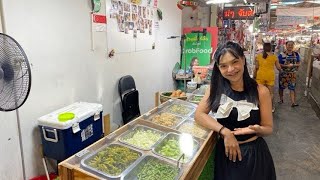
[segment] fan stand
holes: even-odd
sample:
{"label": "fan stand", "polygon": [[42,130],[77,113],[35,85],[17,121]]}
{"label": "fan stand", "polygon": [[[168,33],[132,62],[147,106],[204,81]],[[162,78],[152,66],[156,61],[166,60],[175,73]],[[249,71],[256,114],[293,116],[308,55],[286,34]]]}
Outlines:
{"label": "fan stand", "polygon": [[21,131],[20,118],[18,109],[14,110],[16,111],[17,121],[18,128],[19,142],[20,152],[22,165],[23,175],[23,179],[26,179],[25,165],[24,158],[23,148],[22,135]]}

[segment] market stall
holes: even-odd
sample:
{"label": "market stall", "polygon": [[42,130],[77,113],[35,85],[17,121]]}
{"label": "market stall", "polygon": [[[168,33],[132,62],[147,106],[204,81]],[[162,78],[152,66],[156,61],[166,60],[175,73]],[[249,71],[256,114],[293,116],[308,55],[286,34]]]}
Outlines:
{"label": "market stall", "polygon": [[117,130],[59,164],[59,174],[62,180],[83,179],[134,179],[138,177],[143,177],[148,173],[152,172],[150,176],[161,178],[159,174],[153,172],[159,171],[158,166],[161,170],[160,174],[170,175],[174,179],[197,179],[200,175],[209,157],[212,153],[216,140],[216,133],[210,130],[204,128],[196,124],[193,118],[195,110],[197,105],[186,101],[178,100],[169,100],[155,108]]}

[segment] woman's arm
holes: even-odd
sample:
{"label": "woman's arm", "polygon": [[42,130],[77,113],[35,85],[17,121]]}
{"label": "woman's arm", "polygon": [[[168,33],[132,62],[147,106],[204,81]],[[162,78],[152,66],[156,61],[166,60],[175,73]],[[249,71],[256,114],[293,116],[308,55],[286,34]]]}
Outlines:
{"label": "woman's arm", "polygon": [[279,71],[283,70],[282,69],[278,60],[276,58],[275,65],[278,70]]}
{"label": "woman's arm", "polygon": [[232,133],[235,135],[256,134],[259,136],[266,136],[272,134],[273,130],[273,124],[272,107],[272,103],[270,93],[268,89],[263,85],[258,85],[259,100],[260,118],[261,118],[260,125],[251,125],[247,127],[243,128],[236,128]]}
{"label": "woman's arm", "polygon": [[238,156],[239,161],[243,160],[242,159],[241,153],[238,141],[228,128],[226,128],[218,122],[217,121],[217,120],[207,114],[211,111],[210,105],[209,107],[207,100],[208,101],[210,93],[210,88],[208,88],[204,96],[200,102],[196,110],[195,117],[196,122],[201,125],[216,132],[220,132],[220,134],[224,140],[225,148],[225,153],[228,158],[234,162],[235,162]]}
{"label": "woman's arm", "polygon": [[255,67],[253,75],[254,80],[255,79],[257,75],[257,72],[259,68],[259,64],[257,58],[255,58]]}
{"label": "woman's arm", "polygon": [[220,128],[221,130],[222,125],[217,122],[216,119],[215,119],[208,115],[211,110],[207,102],[207,101],[209,98],[210,92],[210,88],[208,88],[204,96],[200,102],[196,110],[195,115],[195,121],[199,124],[216,132],[219,132]]}

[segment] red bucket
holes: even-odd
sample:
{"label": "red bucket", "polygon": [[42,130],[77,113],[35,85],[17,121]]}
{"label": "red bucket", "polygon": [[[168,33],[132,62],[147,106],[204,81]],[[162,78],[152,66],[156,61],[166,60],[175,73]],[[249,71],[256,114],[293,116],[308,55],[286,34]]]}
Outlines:
{"label": "red bucket", "polygon": [[[40,175],[42,176],[38,176],[30,179],[31,180],[47,180],[47,179],[46,175]],[[53,180],[57,178],[58,176],[54,173],[50,173],[49,176],[50,180]]]}

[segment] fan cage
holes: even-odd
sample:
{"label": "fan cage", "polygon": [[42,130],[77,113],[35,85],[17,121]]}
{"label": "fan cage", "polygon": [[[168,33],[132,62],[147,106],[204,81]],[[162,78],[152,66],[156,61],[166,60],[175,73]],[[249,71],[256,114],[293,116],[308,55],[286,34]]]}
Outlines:
{"label": "fan cage", "polygon": [[0,33],[0,66],[4,73],[4,77],[0,81],[0,111],[11,111],[16,109],[22,106],[25,102],[30,92],[31,84],[31,72],[29,63],[26,55],[19,43],[11,37],[5,34]]}

